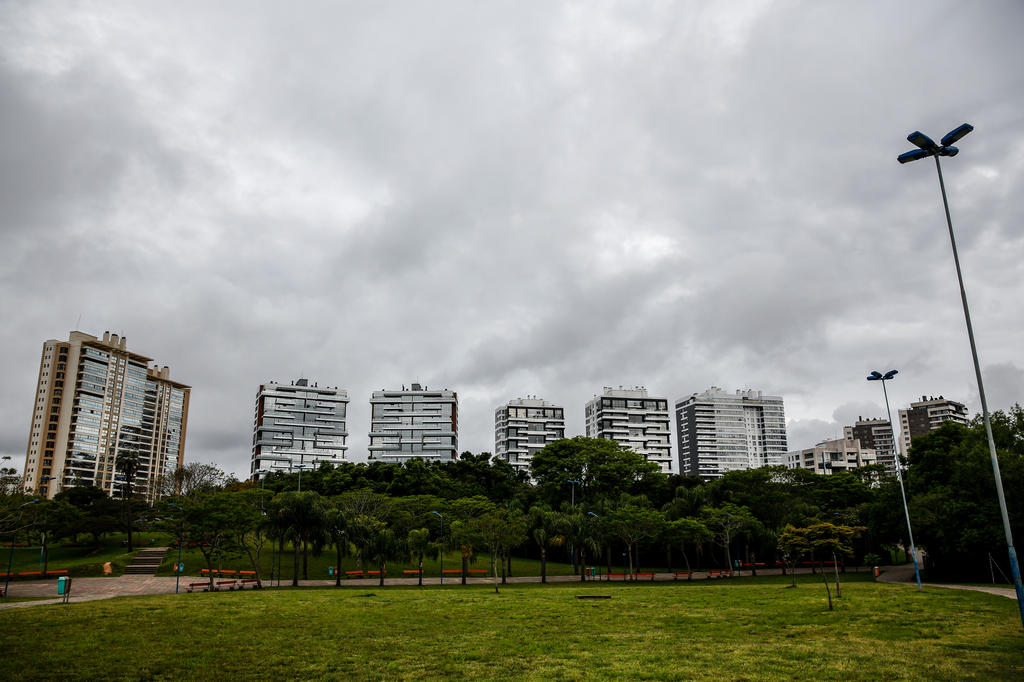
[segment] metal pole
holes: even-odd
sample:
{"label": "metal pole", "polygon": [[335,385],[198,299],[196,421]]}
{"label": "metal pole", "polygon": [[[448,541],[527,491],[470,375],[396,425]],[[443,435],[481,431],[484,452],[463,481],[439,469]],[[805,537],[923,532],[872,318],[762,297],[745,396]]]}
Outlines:
{"label": "metal pole", "polygon": [[440,539],[441,543],[440,552],[440,583],[443,587],[444,572],[443,565],[444,550],[443,535],[443,515],[435,511],[430,512],[436,515],[440,518]]}
{"label": "metal pole", "polygon": [[11,533],[12,534],[8,565],[3,596],[6,597],[8,593],[9,582],[10,578],[12,565],[14,548],[16,537],[16,531]]}
{"label": "metal pole", "polygon": [[922,590],[917,553],[913,538],[908,505],[902,475],[902,467],[896,449],[896,442],[894,429],[891,418],[891,414],[884,377],[881,381],[885,398],[887,412],[890,428],[894,453],[897,477],[899,483],[904,510],[915,571],[915,575],[919,591]]}
{"label": "metal pole", "polygon": [[1022,622],[1024,626],[1024,587],[1015,550],[1002,482],[996,449],[992,432],[989,414],[973,329],[956,244],[939,158],[936,154],[935,159],[954,261],[958,279],[965,318],[982,408],[984,422],[1002,521],[1008,549],[1009,561]]}

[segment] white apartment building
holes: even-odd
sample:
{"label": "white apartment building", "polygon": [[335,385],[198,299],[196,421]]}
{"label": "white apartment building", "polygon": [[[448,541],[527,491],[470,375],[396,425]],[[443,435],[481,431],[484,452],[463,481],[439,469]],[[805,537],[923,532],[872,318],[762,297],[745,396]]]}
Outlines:
{"label": "white apartment building", "polygon": [[564,408],[533,396],[526,398],[514,399],[495,409],[495,448],[494,455],[504,460],[517,469],[528,470],[534,454],[543,448],[548,444],[564,438],[565,429],[564,418]]}
{"label": "white apartment building", "polygon": [[911,403],[909,408],[899,410],[899,415],[901,430],[901,452],[904,456],[908,453],[912,439],[939,428],[945,421],[951,421],[964,425],[968,424],[968,410],[964,404],[947,399],[940,395],[938,398],[927,396],[922,396],[920,401]]}
{"label": "white apartment building", "polygon": [[826,475],[847,471],[877,463],[877,457],[874,450],[862,448],[859,440],[844,438],[824,441],[811,448],[787,453],[786,465],[790,468],[802,468],[810,470],[817,474]]}
{"label": "white apartment building", "polygon": [[453,460],[457,458],[458,410],[457,393],[448,389],[431,390],[414,382],[409,389],[374,391],[371,400],[371,430],[369,436],[369,458],[400,462],[415,458],[438,460]]}
{"label": "white apartment building", "polygon": [[52,498],[65,487],[94,486],[117,498],[127,492],[127,478],[116,469],[119,456],[138,457],[138,464],[130,490],[151,502],[161,495],[162,484],[183,462],[190,386],[170,380],[168,367],[150,366],[152,359],[127,350],[125,337],[105,332],[102,339],[79,331],[71,331],[67,342],[52,340],[44,341],[33,407],[33,413],[22,485],[27,492]]}
{"label": "white apartment building", "polygon": [[675,473],[671,453],[671,438],[667,399],[650,397],[646,388],[636,387],[631,389],[604,387],[602,395],[596,396],[587,403],[585,410],[585,428],[587,437],[613,440],[644,456],[647,460],[658,464],[664,474]]}
{"label": "white apartment building", "polygon": [[786,461],[787,439],[783,400],[781,396],[766,396],[760,391],[747,390],[730,393],[714,386],[702,393],[696,393],[676,401],[675,409],[680,468],[681,473],[700,477],[706,480],[718,478],[730,471],[781,465]]}
{"label": "white apartment building", "polygon": [[300,468],[314,468],[321,462],[339,463],[345,460],[347,445],[346,415],[349,399],[346,391],[333,387],[321,387],[301,377],[288,385],[272,382],[260,386],[256,399],[251,459],[251,478],[255,481],[273,471],[288,472]]}

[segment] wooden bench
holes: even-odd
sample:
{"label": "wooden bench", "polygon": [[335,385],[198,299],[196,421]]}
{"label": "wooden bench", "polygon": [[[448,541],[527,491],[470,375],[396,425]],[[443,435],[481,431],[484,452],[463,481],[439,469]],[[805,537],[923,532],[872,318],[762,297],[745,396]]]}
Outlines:
{"label": "wooden bench", "polygon": [[613,572],[605,573],[606,577],[606,581],[610,581],[617,578],[621,578],[625,582],[628,578],[628,573],[621,572],[619,573]]}
{"label": "wooden bench", "polygon": [[647,577],[652,581],[654,581],[655,573],[653,572],[634,572],[634,576],[638,578],[642,576]]}
{"label": "wooden bench", "polygon": [[46,575],[68,575],[68,569],[60,569],[58,570],[48,570]]}
{"label": "wooden bench", "polygon": [[417,569],[414,569],[410,570],[403,570],[404,575],[418,575],[422,573],[422,571]]}
{"label": "wooden bench", "polygon": [[[378,577],[381,575],[381,571],[377,570],[374,570],[370,571],[366,571],[365,573],[369,576]],[[385,570],[384,575],[386,578],[387,573]]]}
{"label": "wooden bench", "polygon": [[723,570],[707,570],[706,573],[706,578],[718,578],[729,577],[733,574],[731,571]]}
{"label": "wooden bench", "polygon": [[257,572],[249,570],[245,571],[241,570],[235,571],[235,573],[240,576],[255,576]]}
{"label": "wooden bench", "polygon": [[260,587],[259,580],[256,578],[245,578],[238,581],[239,583],[238,589],[244,589],[245,585],[250,584],[253,586],[253,589],[259,589]]}
{"label": "wooden bench", "polygon": [[215,590],[220,590],[221,586],[228,586],[229,591],[234,590],[237,584],[237,580],[232,579],[230,580],[224,580],[216,581],[215,586]]}
{"label": "wooden bench", "polygon": [[344,575],[345,578],[360,578],[364,577],[364,572],[360,570],[354,571],[346,571]]}
{"label": "wooden bench", "polygon": [[470,575],[482,575],[486,576],[488,572],[486,569],[468,569],[467,573]]}
{"label": "wooden bench", "polygon": [[191,593],[196,590],[201,588],[202,592],[207,592],[209,589],[209,583],[206,581],[200,582],[189,583],[187,587],[187,592]]}
{"label": "wooden bench", "polygon": [[688,579],[692,577],[692,571],[676,571],[672,573],[675,581],[681,576],[688,578]]}
{"label": "wooden bench", "polygon": [[20,572],[16,575],[21,576],[41,576],[43,572],[39,571],[30,571],[28,572]]}

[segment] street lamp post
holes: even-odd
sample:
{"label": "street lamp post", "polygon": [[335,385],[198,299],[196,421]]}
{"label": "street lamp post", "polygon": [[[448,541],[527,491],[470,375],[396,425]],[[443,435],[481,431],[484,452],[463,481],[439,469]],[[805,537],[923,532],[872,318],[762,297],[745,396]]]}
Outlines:
{"label": "street lamp post", "polygon": [[[571,508],[573,512],[575,508],[575,488],[580,482],[577,480],[569,480],[568,482],[571,486]],[[571,542],[570,549],[574,571],[576,567],[576,557],[574,544]]]}
{"label": "street lamp post", "polygon": [[184,509],[178,505],[173,503],[169,503],[169,506],[179,509],[180,517],[178,540],[178,553],[177,562],[175,566],[176,584],[175,594],[179,594],[179,588],[181,569],[181,558],[183,539],[184,515]]}
{"label": "street lamp post", "polygon": [[[12,534],[8,566],[3,596],[6,597],[8,593],[9,582],[10,578],[13,559],[13,554],[16,535],[16,530],[12,530]],[[16,512],[28,505],[39,503],[40,499],[36,498],[21,505],[14,510]]]}
{"label": "street lamp post", "polygon": [[443,531],[443,515],[433,510],[431,513],[438,516],[440,520],[440,539],[441,543],[440,556],[440,584],[443,585],[444,572],[443,565],[444,548]]}
{"label": "street lamp post", "polygon": [[917,552],[913,537],[909,511],[902,474],[902,466],[896,451],[896,443],[895,432],[891,418],[891,414],[885,382],[892,379],[898,372],[898,370],[891,370],[883,374],[874,370],[867,378],[868,381],[880,381],[882,384],[892,441],[894,461],[897,477],[899,483],[907,527],[910,545],[915,571],[915,576],[919,590],[922,590]]}
{"label": "street lamp post", "polygon": [[976,377],[993,472],[1012,574],[1022,622],[1024,626],[1024,588],[1013,540],[994,440],[992,432],[988,408],[964,283],[939,159],[940,156],[955,156],[959,150],[953,144],[973,130],[973,126],[965,123],[948,133],[941,139],[939,145],[918,130],[910,134],[906,139],[919,148],[899,155],[897,159],[901,164],[932,156],[935,160],[954,261]]}

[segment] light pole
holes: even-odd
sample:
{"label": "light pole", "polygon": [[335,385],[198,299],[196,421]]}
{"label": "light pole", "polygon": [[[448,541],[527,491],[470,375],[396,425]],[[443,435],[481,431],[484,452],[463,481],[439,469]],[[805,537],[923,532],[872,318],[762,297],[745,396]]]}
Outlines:
{"label": "light pole", "polygon": [[[599,521],[601,517],[595,513],[591,511],[588,511],[587,514],[588,516],[598,520]],[[594,577],[592,573],[590,577]],[[600,574],[598,577],[600,582]],[[584,571],[586,570],[584,566]],[[600,546],[598,546],[599,548],[600,550]],[[599,562],[598,564],[595,565],[599,565]]]}
{"label": "light pole", "polygon": [[438,511],[432,511],[431,513],[438,516],[440,520],[440,539],[441,543],[440,554],[440,584],[443,585],[444,572],[443,565],[444,548],[443,531],[443,517]]}
{"label": "light pole", "polygon": [[178,553],[177,562],[175,566],[176,584],[176,589],[175,593],[179,594],[179,589],[181,566],[181,558],[183,539],[184,513],[184,509],[175,503],[169,503],[169,506],[179,509],[180,517],[178,540]]}
{"label": "light pole", "polygon": [[917,584],[920,592],[922,590],[917,553],[913,537],[908,505],[902,475],[902,467],[896,449],[896,442],[895,433],[891,418],[891,414],[885,382],[892,379],[898,372],[898,370],[891,370],[883,374],[874,370],[867,378],[868,381],[878,381],[882,383],[891,435],[895,468],[900,488],[907,526],[911,552],[913,559]]}
{"label": "light pole", "polygon": [[932,156],[935,160],[955,265],[979,393],[999,505],[1008,551],[1009,561],[1022,622],[1024,626],[1024,587],[1015,550],[990,419],[969,309],[950,214],[939,158],[941,156],[955,156],[959,150],[952,145],[974,129],[972,125],[965,123],[948,133],[941,139],[939,145],[918,130],[910,134],[906,139],[919,148],[899,155],[897,159],[901,164]]}
{"label": "light pole", "polygon": [[[5,597],[7,597],[12,565],[14,547],[16,536],[16,530],[12,530],[12,534],[7,573],[3,595]],[[39,503],[40,499],[36,498],[21,505],[15,509],[15,513],[24,507],[33,504]]]}
{"label": "light pole", "polygon": [[[571,508],[574,512],[575,506],[575,488],[580,482],[577,480],[569,480],[568,482],[571,486]],[[570,549],[574,571],[576,567],[576,557],[574,544],[571,542]]]}
{"label": "light pole", "polygon": [[[44,507],[44,521],[41,533],[41,546],[39,563],[40,567],[44,567],[44,559],[46,555],[46,546],[47,534],[46,529],[47,523],[47,517],[46,510]],[[40,492],[44,497],[49,498],[48,490],[50,481],[57,478],[54,476],[45,476],[40,478]],[[45,483],[45,492],[43,487]],[[45,570],[43,575],[45,578]]]}

